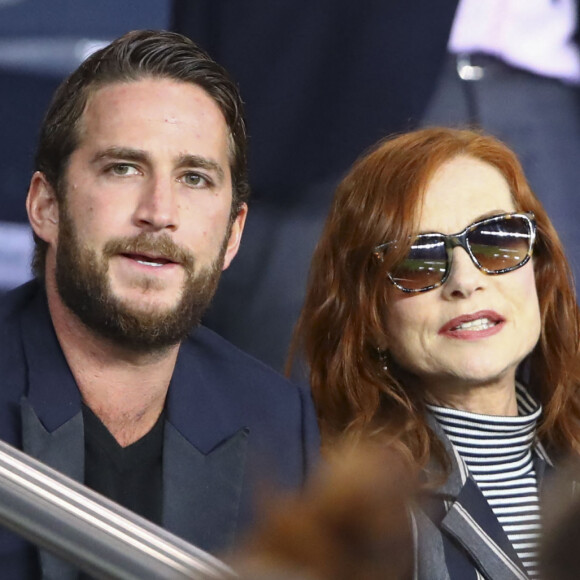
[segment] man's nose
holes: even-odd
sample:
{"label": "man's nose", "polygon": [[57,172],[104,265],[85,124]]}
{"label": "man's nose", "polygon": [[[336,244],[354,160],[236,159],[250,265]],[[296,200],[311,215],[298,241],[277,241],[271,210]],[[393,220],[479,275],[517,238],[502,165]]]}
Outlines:
{"label": "man's nose", "polygon": [[156,231],[167,229],[174,231],[179,227],[179,206],[176,193],[171,178],[154,177],[145,185],[139,197],[137,206],[134,215],[134,219],[136,223],[140,228],[152,231]]}

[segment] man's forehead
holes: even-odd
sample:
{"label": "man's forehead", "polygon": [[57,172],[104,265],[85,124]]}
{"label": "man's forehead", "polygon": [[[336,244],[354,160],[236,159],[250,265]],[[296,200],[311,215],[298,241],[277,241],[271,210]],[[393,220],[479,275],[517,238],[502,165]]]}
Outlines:
{"label": "man's forehead", "polygon": [[[154,92],[158,99],[154,101],[154,111],[168,103],[176,96],[185,104],[188,111],[194,113],[199,112],[198,119],[213,120],[213,124],[210,132],[217,135],[222,131],[227,140],[228,160],[231,166],[234,158],[235,144],[233,136],[222,109],[216,100],[202,87],[196,83],[162,77],[145,76],[134,79],[123,79],[96,85],[87,88],[87,97],[84,109],[77,123],[77,147],[81,145],[87,135],[87,131],[103,123],[112,122],[114,109],[120,109],[131,114],[136,99],[143,95],[148,95]],[[164,120],[169,124],[179,122],[177,118],[169,114]],[[143,123],[147,119],[140,117],[138,123]]]}
{"label": "man's forehead", "polygon": [[190,133],[192,140],[224,139],[229,160],[231,164],[234,142],[220,105],[198,84],[160,77],[144,77],[138,79],[117,81],[96,86],[90,89],[83,112],[77,124],[78,147],[88,137],[86,132],[91,132],[91,139],[95,139],[95,132],[99,135],[112,135],[117,131],[129,138],[132,132],[136,132],[149,124],[153,126],[153,132],[159,129],[163,130],[165,125],[183,126]]}
{"label": "man's forehead", "polygon": [[154,93],[163,97],[158,102],[161,106],[167,99],[171,100],[171,95],[177,93],[182,95],[184,100],[188,100],[191,107],[206,107],[212,109],[214,114],[220,116],[227,126],[227,121],[222,106],[206,89],[197,83],[164,77],[144,76],[133,79],[120,79],[102,83],[101,82],[89,85],[84,89],[86,96],[84,106],[80,119],[84,120],[88,112],[99,108],[102,101],[106,101],[106,106],[111,106],[111,102],[121,104],[128,100],[132,100],[140,93]]}

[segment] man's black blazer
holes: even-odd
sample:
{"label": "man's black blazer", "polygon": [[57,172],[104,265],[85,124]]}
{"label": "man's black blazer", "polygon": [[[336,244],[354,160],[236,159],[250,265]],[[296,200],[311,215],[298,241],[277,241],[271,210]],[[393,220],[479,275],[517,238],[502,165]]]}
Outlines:
{"label": "man's black blazer", "polygon": [[[162,526],[211,553],[223,554],[251,525],[255,515],[257,492],[282,488],[299,488],[318,453],[318,433],[310,395],[208,330],[200,326],[181,346],[166,403],[163,460]],[[7,294],[0,302],[0,438],[80,482],[84,481],[84,435],[80,393],[55,335],[43,289],[34,281]],[[75,578],[71,568],[44,551],[40,553],[11,533],[0,529],[0,577],[8,579],[39,578]]]}

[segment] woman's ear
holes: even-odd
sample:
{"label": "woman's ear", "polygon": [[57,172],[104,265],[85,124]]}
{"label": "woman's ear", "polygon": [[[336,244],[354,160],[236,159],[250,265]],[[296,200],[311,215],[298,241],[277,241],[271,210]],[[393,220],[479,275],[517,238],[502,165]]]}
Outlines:
{"label": "woman's ear", "polygon": [[58,202],[54,189],[49,183],[45,175],[38,171],[33,174],[29,188],[26,203],[26,207],[30,224],[35,234],[47,243],[55,246],[58,236],[59,213]]}

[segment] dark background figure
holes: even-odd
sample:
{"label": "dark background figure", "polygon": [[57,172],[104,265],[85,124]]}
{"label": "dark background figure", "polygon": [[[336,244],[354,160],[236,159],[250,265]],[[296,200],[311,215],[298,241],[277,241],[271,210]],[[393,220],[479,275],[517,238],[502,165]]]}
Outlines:
{"label": "dark background figure", "polygon": [[422,118],[442,65],[456,0],[361,1],[333,0],[174,0],[173,28],[196,40],[227,67],[240,85],[246,104],[250,136],[250,173],[253,195],[244,241],[235,266],[224,278],[206,322],[234,342],[275,367],[282,368],[292,330],[301,307],[310,258],[324,222],[334,187],[353,160],[380,137],[411,128]]}
{"label": "dark background figure", "polygon": [[580,280],[580,231],[577,226],[580,199],[578,193],[580,178],[580,50],[578,45],[580,5],[576,0],[509,0],[483,3],[478,0],[460,0],[451,31],[446,61],[435,92],[423,120],[424,125],[464,126],[468,125],[480,127],[507,143],[517,154],[523,165],[531,185],[549,213],[565,246],[576,280]]}
{"label": "dark background figure", "polygon": [[[228,67],[245,97],[250,133],[250,166],[253,194],[244,241],[235,265],[227,272],[205,322],[239,346],[277,368],[282,368],[290,336],[302,303],[308,267],[335,185],[353,160],[380,137],[424,124],[462,125],[475,122],[507,142],[521,158],[531,182],[559,230],[578,278],[580,238],[575,222],[579,163],[575,163],[580,141],[578,93],[575,87],[479,53],[467,55],[484,75],[478,80],[464,80],[457,75],[457,57],[446,52],[459,0],[366,0],[356,3],[339,0],[216,0],[130,1],[119,5],[107,0],[89,8],[69,0],[21,0],[0,6],[0,111],[3,133],[0,178],[0,222],[19,223],[24,221],[23,197],[29,175],[36,129],[51,92],[65,72],[57,70],[57,61],[72,59],[74,42],[83,38],[103,41],[131,28],[168,26],[193,38]],[[18,238],[13,228],[0,227],[4,249],[9,248],[11,258],[0,259],[0,276],[6,286],[28,272],[24,257],[29,246],[16,252],[7,245]],[[578,8],[572,0],[544,0],[550,6]],[[20,46],[27,58],[15,56],[6,46]],[[33,38],[45,42],[29,52]],[[30,243],[26,229],[23,243]]]}
{"label": "dark background figure", "polygon": [[2,138],[0,144],[0,291],[15,286],[30,277],[29,257],[32,250],[32,239],[28,225],[24,203],[33,167],[33,158],[39,127],[52,95],[63,78],[80,64],[83,58],[112,39],[130,30],[146,28],[168,28],[170,9],[170,0],[129,0],[119,3],[114,0],[105,0],[94,3],[81,3],[71,0],[0,0],[0,125]]}
{"label": "dark background figure", "polygon": [[[323,224],[333,188],[349,164],[378,138],[425,124],[476,125],[504,140],[521,158],[532,185],[545,204],[563,240],[577,278],[580,274],[580,232],[575,224],[578,205],[576,189],[580,178],[580,110],[577,84],[546,75],[534,61],[542,55],[544,29],[533,28],[543,16],[529,13],[529,1],[476,3],[475,9],[495,10],[495,21],[535,36],[537,44],[527,45],[533,71],[520,61],[508,65],[492,46],[496,59],[485,54],[486,46],[458,55],[448,53],[448,45],[458,12],[471,0],[406,1],[364,0],[355,4],[344,0],[247,0],[242,3],[232,0],[174,0],[173,27],[197,40],[229,68],[245,94],[251,139],[251,178],[254,194],[245,240],[237,264],[226,274],[207,322],[236,343],[276,367],[282,367],[288,342],[302,300],[310,257]],[[575,31],[578,7],[574,0],[545,0],[541,9],[556,10],[560,25]],[[458,77],[458,58],[472,58],[482,76],[476,79]],[[470,38],[472,22],[461,22],[464,35]],[[566,49],[578,53],[575,36]]]}

